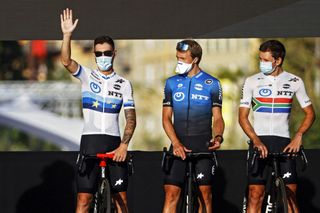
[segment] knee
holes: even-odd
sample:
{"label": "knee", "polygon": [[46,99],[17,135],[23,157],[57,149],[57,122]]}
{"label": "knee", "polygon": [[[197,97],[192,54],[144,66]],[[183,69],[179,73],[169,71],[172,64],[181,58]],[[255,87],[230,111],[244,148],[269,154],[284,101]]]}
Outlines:
{"label": "knee", "polygon": [[205,203],[210,203],[212,200],[212,193],[211,188],[202,188],[200,187],[201,194],[202,198],[203,199]]}
{"label": "knee", "polygon": [[204,193],[203,195],[203,199],[205,203],[209,203],[212,202],[212,193],[210,192],[208,193]]}
{"label": "knee", "polygon": [[92,197],[94,197],[90,194],[78,194],[77,199],[77,200],[78,205],[85,206],[89,206],[92,200]]}
{"label": "knee", "polygon": [[172,202],[176,201],[178,200],[180,195],[180,191],[178,190],[166,189],[165,192],[165,196],[167,201]]}
{"label": "knee", "polygon": [[250,188],[249,191],[249,202],[253,204],[258,204],[262,202],[263,201],[264,193],[262,190],[258,190],[254,188]]}

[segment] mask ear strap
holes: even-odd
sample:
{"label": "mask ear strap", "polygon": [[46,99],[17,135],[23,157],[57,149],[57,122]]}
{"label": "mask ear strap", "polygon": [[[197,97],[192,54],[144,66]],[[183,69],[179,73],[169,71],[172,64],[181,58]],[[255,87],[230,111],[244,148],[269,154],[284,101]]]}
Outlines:
{"label": "mask ear strap", "polygon": [[191,62],[193,63],[197,63],[198,59],[196,56],[195,59]]}

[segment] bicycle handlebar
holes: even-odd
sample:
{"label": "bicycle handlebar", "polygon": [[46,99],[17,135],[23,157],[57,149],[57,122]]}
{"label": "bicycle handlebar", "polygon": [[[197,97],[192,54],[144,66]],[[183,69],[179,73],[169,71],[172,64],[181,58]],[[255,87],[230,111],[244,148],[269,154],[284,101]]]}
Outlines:
{"label": "bicycle handlebar", "polygon": [[[268,152],[267,159],[271,159],[278,158],[276,159],[283,158],[287,158],[292,157],[297,158],[295,157],[300,156],[303,163],[302,171],[304,171],[308,165],[308,161],[305,153],[304,150],[303,146],[301,146],[299,151],[297,152],[292,153],[286,152],[273,153],[269,153]],[[251,160],[250,167],[249,169],[252,170],[255,164],[257,159],[260,155],[259,149],[255,148],[253,154],[253,156]]]}
{"label": "bicycle handlebar", "polygon": [[[186,160],[190,160],[202,158],[213,158],[215,154],[215,153],[211,152],[213,153],[205,152],[187,152],[186,154],[185,152],[186,158]],[[176,156],[171,152],[166,152],[167,156],[171,156],[176,158],[180,158],[182,157]]]}
{"label": "bicycle handlebar", "polygon": [[114,157],[114,153],[99,153],[95,154],[80,154],[78,155],[78,159],[77,161],[79,166],[78,167],[78,171],[80,172],[82,171],[83,163],[86,159],[99,159],[103,160],[108,159],[112,159]]}
{"label": "bicycle handlebar", "polygon": [[85,155],[85,158],[90,158],[105,159],[112,159],[114,157],[114,153],[96,153],[98,154],[89,155]]}
{"label": "bicycle handlebar", "polygon": [[[210,159],[210,158],[214,160],[215,166],[218,167],[218,163],[215,151],[210,151],[212,152],[186,152],[186,159],[184,160],[190,161],[198,159]],[[167,157],[171,157],[177,159],[182,159],[179,157],[174,155],[172,152],[168,151],[166,147],[163,148],[162,164],[162,168],[164,168],[164,163],[165,165],[166,159]]]}

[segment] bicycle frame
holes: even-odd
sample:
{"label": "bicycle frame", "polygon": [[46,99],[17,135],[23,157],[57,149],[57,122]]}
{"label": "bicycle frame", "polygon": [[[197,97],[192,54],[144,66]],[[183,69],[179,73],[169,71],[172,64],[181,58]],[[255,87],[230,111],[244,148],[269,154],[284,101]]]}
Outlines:
{"label": "bicycle frame", "polygon": [[[270,190],[272,193],[269,194],[267,198],[267,203],[265,212],[276,212],[277,208],[278,208],[278,204],[276,200],[273,196],[277,197],[279,192],[274,191],[280,187],[280,189],[283,188],[281,194],[282,192],[282,198],[284,212],[288,212],[287,197],[286,195],[284,182],[281,176],[280,171],[279,162],[281,159],[290,158],[300,156],[304,164],[302,169],[303,171],[307,167],[308,161],[304,152],[304,151],[303,147],[301,147],[299,152],[295,153],[288,153],[284,152],[280,153],[268,153],[267,159],[270,161],[272,170],[272,177],[270,186],[266,191]],[[249,169],[251,172],[260,154],[258,150],[256,148],[253,153],[253,155],[252,159],[250,163]],[[243,210],[246,210],[245,206]]]}
{"label": "bicycle frame", "polygon": [[[189,213],[194,213],[194,206],[193,200],[195,199],[194,194],[192,189],[193,187],[193,183],[195,182],[194,173],[194,162],[199,159],[213,159],[215,167],[218,167],[218,163],[215,152],[189,152],[191,153],[186,153],[186,159],[184,159],[188,162],[187,181],[186,204],[186,212]],[[182,159],[179,157],[175,156],[172,152],[168,152],[166,146],[163,150],[162,167],[162,168],[166,167],[167,161],[166,163],[167,157],[178,159]],[[206,212],[204,207],[203,213],[204,212]]]}
{"label": "bicycle frame", "polygon": [[[106,173],[107,161],[114,158],[114,153],[97,153],[99,154],[91,155],[85,155],[85,154],[80,156],[80,160],[79,171],[81,171],[83,163],[84,160],[89,159],[97,159],[99,160],[100,174],[100,178],[98,190],[95,194],[93,202],[93,212],[96,213],[100,212],[99,207],[103,202],[107,202],[107,208],[108,208],[107,212],[110,212],[111,210],[111,200],[110,185],[109,185],[109,189],[107,195],[109,196],[108,200],[110,201],[100,201],[101,198],[98,196],[102,196],[99,194],[99,190],[105,191],[105,186],[101,183],[109,184],[109,181],[108,181],[106,177]],[[102,187],[102,189],[99,188]]]}

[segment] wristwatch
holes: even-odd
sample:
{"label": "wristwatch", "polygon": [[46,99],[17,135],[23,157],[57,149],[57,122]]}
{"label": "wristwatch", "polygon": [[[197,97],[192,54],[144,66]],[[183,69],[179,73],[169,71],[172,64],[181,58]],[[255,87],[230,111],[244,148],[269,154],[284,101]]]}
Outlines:
{"label": "wristwatch", "polygon": [[223,136],[221,135],[216,135],[214,138],[214,139],[219,138],[220,138],[220,144],[222,144],[224,140]]}

